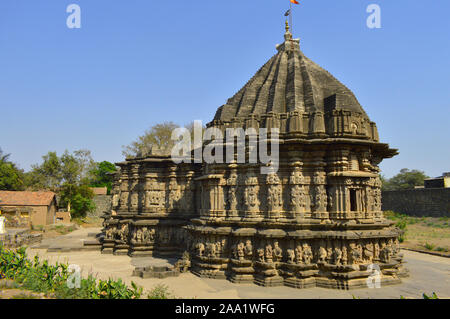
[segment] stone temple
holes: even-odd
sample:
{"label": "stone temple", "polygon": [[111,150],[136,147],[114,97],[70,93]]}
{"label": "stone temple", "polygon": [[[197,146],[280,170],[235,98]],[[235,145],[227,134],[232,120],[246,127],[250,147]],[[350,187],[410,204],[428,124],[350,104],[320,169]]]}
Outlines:
{"label": "stone temple", "polygon": [[250,282],[266,286],[284,285],[297,288],[318,287],[345,289],[367,287],[367,281],[378,276],[382,285],[399,283],[408,272],[403,268],[398,239],[399,232],[381,211],[381,185],[378,165],[383,159],[393,157],[398,151],[379,141],[376,124],[371,121],[352,92],[329,73],[306,57],[300,49],[299,39],[294,39],[286,25],[285,42],[276,46],[277,52],[243,88],[218,109],[214,118],[207,126],[217,128],[223,131],[227,128],[279,128],[279,167],[276,173],[260,174],[261,163],[174,163],[169,155],[150,155],[140,158],[132,158],[117,164],[120,168],[113,191],[113,207],[111,213],[105,216],[105,234],[101,252],[134,256],[157,256],[181,258],[194,274],[203,277],[227,279],[235,283]]}

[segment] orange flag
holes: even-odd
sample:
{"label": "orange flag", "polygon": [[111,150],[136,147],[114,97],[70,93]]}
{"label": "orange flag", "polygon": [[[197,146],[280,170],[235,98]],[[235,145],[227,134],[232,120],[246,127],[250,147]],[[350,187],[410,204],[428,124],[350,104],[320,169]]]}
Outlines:
{"label": "orange flag", "polygon": [[290,2],[295,4],[299,4],[300,3],[296,0],[290,0]]}

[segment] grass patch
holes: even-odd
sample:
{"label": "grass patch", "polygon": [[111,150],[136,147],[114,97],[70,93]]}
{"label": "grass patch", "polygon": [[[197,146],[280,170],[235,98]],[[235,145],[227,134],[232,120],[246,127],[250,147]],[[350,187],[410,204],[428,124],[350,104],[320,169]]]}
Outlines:
{"label": "grass patch", "polygon": [[[445,216],[439,217],[416,217],[392,211],[385,211],[384,216],[388,219],[393,221],[395,226],[404,232],[399,237],[399,242],[405,247],[416,249],[423,249],[439,251],[447,254],[450,249],[450,244],[449,217]],[[427,243],[429,248],[426,248]]]}

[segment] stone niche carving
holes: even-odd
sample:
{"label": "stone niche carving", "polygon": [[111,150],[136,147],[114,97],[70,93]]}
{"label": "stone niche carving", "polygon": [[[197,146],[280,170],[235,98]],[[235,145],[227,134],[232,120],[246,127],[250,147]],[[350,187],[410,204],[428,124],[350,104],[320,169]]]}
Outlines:
{"label": "stone niche carving", "polygon": [[[207,125],[224,131],[228,128],[278,128],[279,154],[277,171],[262,175],[261,170],[275,163],[239,163],[174,163],[168,155],[151,155],[141,158],[131,158],[116,165],[120,167],[113,188],[113,211],[105,216],[102,253],[127,254],[134,256],[156,255],[183,258],[182,263],[195,274],[202,277],[228,279],[235,283],[250,282],[265,286],[285,285],[296,288],[320,287],[343,289],[366,287],[366,280],[374,263],[381,268],[381,285],[399,283],[406,274],[398,246],[399,231],[383,215],[381,208],[381,187],[379,163],[384,159],[396,155],[397,151],[379,141],[375,123],[371,122],[351,91],[302,54],[297,40],[287,30],[284,43],[278,46],[276,55],[240,91],[218,110],[213,121]],[[257,133],[255,137],[257,143],[276,139],[272,133],[265,137]],[[285,70],[286,76],[270,76],[272,70]],[[250,157],[251,145],[245,144],[246,160]],[[216,142],[225,149],[228,142],[224,140]]]}

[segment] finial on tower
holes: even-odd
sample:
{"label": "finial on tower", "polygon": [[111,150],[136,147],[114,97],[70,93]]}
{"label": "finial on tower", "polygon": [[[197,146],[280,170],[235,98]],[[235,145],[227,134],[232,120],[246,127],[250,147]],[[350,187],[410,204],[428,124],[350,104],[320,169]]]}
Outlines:
{"label": "finial on tower", "polygon": [[290,28],[289,25],[288,19],[287,21],[286,19],[285,26],[286,33],[288,33]]}

